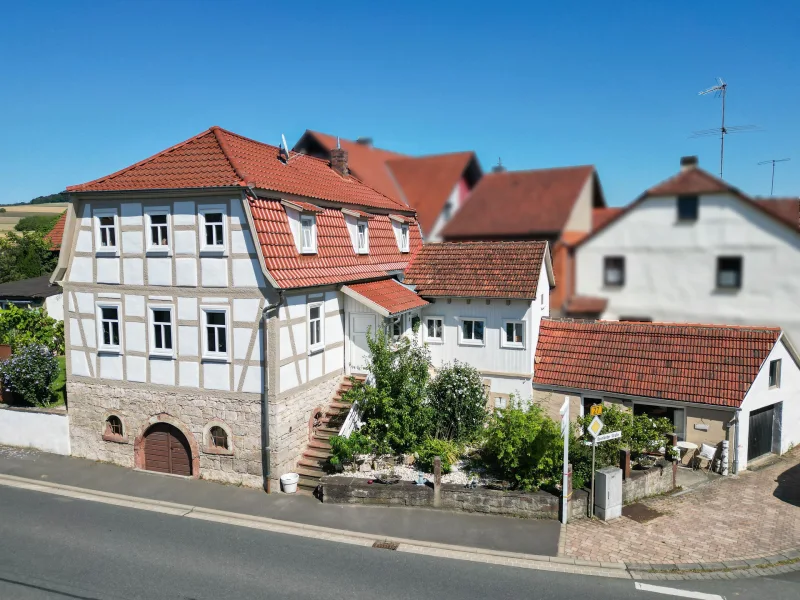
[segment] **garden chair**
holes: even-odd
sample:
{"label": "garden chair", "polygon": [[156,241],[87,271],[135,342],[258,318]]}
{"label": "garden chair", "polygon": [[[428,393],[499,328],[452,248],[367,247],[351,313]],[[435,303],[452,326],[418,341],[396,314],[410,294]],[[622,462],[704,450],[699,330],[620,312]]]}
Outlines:
{"label": "garden chair", "polygon": [[709,473],[714,463],[717,451],[717,447],[702,443],[699,452],[695,458],[696,464],[696,468],[700,468],[703,459],[707,461],[706,470]]}

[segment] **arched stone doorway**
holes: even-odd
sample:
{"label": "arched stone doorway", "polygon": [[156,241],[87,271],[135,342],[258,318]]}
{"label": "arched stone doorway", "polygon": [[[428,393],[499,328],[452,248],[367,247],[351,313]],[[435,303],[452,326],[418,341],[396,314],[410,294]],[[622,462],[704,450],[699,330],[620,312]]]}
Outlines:
{"label": "arched stone doorway", "polygon": [[168,415],[159,415],[150,419],[135,441],[135,466],[140,469],[177,475],[198,477],[199,468],[199,455],[194,438],[181,424]]}

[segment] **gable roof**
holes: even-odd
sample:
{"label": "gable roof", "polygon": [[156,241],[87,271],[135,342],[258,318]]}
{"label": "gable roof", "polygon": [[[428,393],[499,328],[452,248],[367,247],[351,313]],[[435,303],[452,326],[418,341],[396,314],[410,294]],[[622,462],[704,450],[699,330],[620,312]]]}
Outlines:
{"label": "gable roof", "polygon": [[404,270],[422,244],[418,227],[409,226],[409,253],[400,253],[390,218],[385,215],[375,215],[369,222],[369,254],[355,254],[342,210],[325,208],[316,216],[318,253],[313,255],[303,255],[298,252],[284,208],[279,200],[249,198],[249,206],[257,238],[266,267],[279,289],[288,289],[353,282],[386,277],[392,272]]}
{"label": "gable roof", "polygon": [[50,285],[50,275],[37,277],[0,284],[0,299],[11,300],[19,300],[42,299],[62,293],[62,288],[58,285]]}
{"label": "gable roof", "polygon": [[594,230],[604,226],[609,221],[615,217],[624,210],[624,207],[605,207],[601,208],[594,208],[592,211],[592,230]]}
{"label": "gable roof", "polygon": [[732,407],[739,407],[765,360],[781,335],[780,328],[663,323],[639,323],[604,321],[578,321],[542,319],[535,357],[534,384],[621,394]]}
{"label": "gable roof", "polygon": [[424,297],[450,296],[460,297],[511,298],[536,299],[540,272],[544,263],[551,286],[554,284],[547,241],[496,242],[459,242],[427,244],[418,252],[406,271],[404,283],[414,286],[417,293]]}
{"label": "gable roof", "polygon": [[376,281],[346,285],[342,288],[343,292],[361,302],[371,306],[385,316],[392,316],[429,304],[408,288],[404,286],[394,279],[385,279]]}
{"label": "gable roof", "polygon": [[265,190],[354,205],[399,210],[408,210],[406,206],[380,193],[353,176],[343,177],[331,167],[328,161],[294,153],[287,162],[280,148],[252,140],[216,126],[151,157],[105,177],[84,184],[67,187],[68,192],[78,192],[168,189],[185,188],[246,187],[250,185]]}
{"label": "gable roof", "polygon": [[458,152],[412,158],[405,158],[389,160],[387,165],[401,189],[405,200],[416,211],[424,235],[428,235],[436,223],[451,193],[471,165],[479,169],[474,152]]}
{"label": "gable roof", "polygon": [[755,198],[754,202],[791,226],[800,230],[800,198],[777,198],[771,197],[769,198]]}
{"label": "gable roof", "polygon": [[53,251],[59,251],[61,247],[67,216],[67,211],[64,211],[56,222],[53,228],[43,237],[50,242],[50,249]]}
{"label": "gable roof", "polygon": [[[594,166],[582,166],[524,171],[512,171],[486,174],[472,191],[465,204],[445,227],[442,234],[447,240],[464,239],[489,239],[558,234],[563,231],[578,197],[588,179],[596,176]],[[600,201],[605,204],[600,195]]]}
{"label": "gable roof", "polygon": [[337,147],[337,140],[340,147],[348,152],[348,167],[355,176],[382,194],[398,202],[402,202],[402,194],[388,169],[386,164],[389,160],[405,158],[406,155],[374,147],[370,144],[365,144],[310,130],[306,130],[300,140],[295,144],[295,148],[302,146],[304,142],[310,139],[318,144],[328,153]]}
{"label": "gable roof", "polygon": [[[790,227],[796,231],[800,231],[800,198],[798,202],[798,212],[793,220],[791,204],[783,204],[783,199],[769,200],[752,198],[733,186],[698,167],[694,166],[685,169],[643,192],[637,199],[606,219],[575,245],[582,245],[612,224],[622,218],[647,199],[653,197],[691,195],[720,194],[729,194],[735,197],[782,224]],[[778,205],[769,205],[768,202],[778,202]]]}

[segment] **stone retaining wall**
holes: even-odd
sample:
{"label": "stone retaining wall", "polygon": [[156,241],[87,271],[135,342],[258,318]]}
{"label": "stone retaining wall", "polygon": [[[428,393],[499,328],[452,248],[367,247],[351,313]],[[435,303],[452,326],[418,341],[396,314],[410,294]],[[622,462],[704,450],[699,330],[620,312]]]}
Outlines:
{"label": "stone retaining wall", "polygon": [[623,482],[623,504],[628,504],[647,497],[666,493],[674,489],[677,472],[677,463],[661,459],[652,467],[646,470],[631,470],[630,477]]}
{"label": "stone retaining wall", "polygon": [[[442,484],[442,508],[460,511],[528,518],[559,519],[560,498],[550,493],[542,491],[535,492],[501,491],[482,488],[468,488],[454,484]],[[323,502],[347,504],[373,504],[403,506],[432,507],[434,494],[432,485],[419,486],[405,481],[390,485],[376,483],[368,484],[364,478],[327,476],[321,479]],[[586,517],[588,493],[582,490],[575,490],[571,504],[571,519]]]}

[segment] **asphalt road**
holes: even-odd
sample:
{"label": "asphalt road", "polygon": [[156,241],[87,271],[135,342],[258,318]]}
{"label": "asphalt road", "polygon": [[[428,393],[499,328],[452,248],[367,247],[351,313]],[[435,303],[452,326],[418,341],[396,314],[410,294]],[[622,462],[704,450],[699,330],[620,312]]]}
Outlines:
{"label": "asphalt road", "polygon": [[[658,600],[676,596],[636,590],[632,581],[597,578],[428,557],[298,537],[120,507],[0,486],[0,598],[22,599],[129,600],[139,598],[181,600],[279,598],[319,600],[373,598],[395,600],[433,597],[484,600],[496,598]],[[718,594],[726,598],[797,599],[800,595],[800,576],[783,578],[721,582],[663,582],[666,586]]]}

